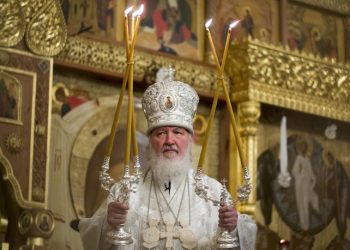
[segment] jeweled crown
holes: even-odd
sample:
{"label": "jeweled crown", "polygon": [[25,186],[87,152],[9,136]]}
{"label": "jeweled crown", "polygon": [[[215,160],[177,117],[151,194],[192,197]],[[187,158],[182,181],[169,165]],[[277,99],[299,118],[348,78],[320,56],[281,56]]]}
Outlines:
{"label": "jeweled crown", "polygon": [[148,123],[148,128],[147,132],[150,133],[154,128],[165,126],[179,126],[185,128],[193,134],[193,127],[192,122],[197,110],[197,106],[199,101],[199,98],[195,90],[187,84],[182,82],[173,80],[174,70],[169,68],[167,79],[153,84],[148,87],[145,92],[142,99],[142,107]]}

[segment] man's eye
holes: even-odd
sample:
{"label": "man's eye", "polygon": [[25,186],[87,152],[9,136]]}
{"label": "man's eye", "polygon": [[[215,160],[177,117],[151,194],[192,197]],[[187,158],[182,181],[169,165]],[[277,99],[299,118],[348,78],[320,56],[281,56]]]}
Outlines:
{"label": "man's eye", "polygon": [[177,134],[183,134],[185,133],[181,130],[175,130],[174,133]]}

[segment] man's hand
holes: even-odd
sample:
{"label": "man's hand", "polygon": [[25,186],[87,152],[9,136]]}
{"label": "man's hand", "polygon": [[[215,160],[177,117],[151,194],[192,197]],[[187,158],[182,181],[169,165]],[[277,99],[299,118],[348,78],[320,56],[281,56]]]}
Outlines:
{"label": "man's hand", "polygon": [[122,203],[114,201],[108,204],[107,213],[107,221],[110,226],[114,226],[115,227],[120,225],[121,224],[125,224],[129,207],[127,204]]}
{"label": "man's hand", "polygon": [[221,206],[219,210],[219,226],[228,230],[231,231],[235,229],[237,225],[238,216],[237,211],[234,207],[230,206]]}

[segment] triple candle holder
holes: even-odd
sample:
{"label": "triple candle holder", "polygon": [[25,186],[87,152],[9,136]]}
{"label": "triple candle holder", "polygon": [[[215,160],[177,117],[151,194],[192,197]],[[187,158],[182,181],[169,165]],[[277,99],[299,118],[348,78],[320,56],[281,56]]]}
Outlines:
{"label": "triple candle holder", "polygon": [[[119,97],[110,134],[108,140],[107,148],[99,178],[101,183],[101,187],[109,192],[110,198],[121,203],[129,203],[130,193],[135,192],[141,176],[141,167],[138,153],[138,149],[136,136],[135,115],[134,109],[133,86],[134,56],[134,49],[140,22],[140,17],[145,7],[141,4],[140,8],[132,13],[131,28],[129,33],[129,15],[134,7],[127,8],[124,12],[124,33],[126,44],[126,54],[127,64]],[[116,181],[109,175],[110,161],[112,150],[119,119],[120,112],[127,82],[128,84],[128,101],[127,124],[127,129],[125,145],[124,166],[124,174],[115,191],[113,188]],[[134,242],[133,241],[131,233],[126,229],[124,224],[122,224],[117,227],[107,232],[107,241],[113,245],[128,245]],[[133,146],[134,174],[130,175],[130,155],[131,141]]]}

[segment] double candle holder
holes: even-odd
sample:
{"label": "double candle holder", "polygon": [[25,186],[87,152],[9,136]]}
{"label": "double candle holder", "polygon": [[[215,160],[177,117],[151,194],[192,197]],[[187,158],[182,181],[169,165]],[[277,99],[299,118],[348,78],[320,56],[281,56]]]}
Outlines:
{"label": "double candle holder", "polygon": [[[212,25],[212,18],[205,23],[205,25],[210,45],[215,62],[218,74],[217,83],[212,106],[207,124],[207,127],[196,173],[194,178],[195,180],[195,193],[204,200],[212,202],[216,206],[234,206],[237,201],[243,202],[247,200],[252,188],[245,156],[244,156],[242,144],[239,134],[228,90],[224,80],[224,70],[226,62],[231,35],[231,31],[239,22],[239,20],[232,22],[229,27],[224,49],[222,60],[220,65],[209,27]],[[237,190],[237,200],[233,200],[226,187],[226,181],[222,180],[222,188],[220,198],[220,200],[210,197],[208,191],[209,187],[204,182],[205,175],[203,170],[204,162],[211,125],[214,118],[221,86],[222,87],[230,117],[230,121],[232,126],[243,170],[243,184]],[[217,238],[217,249],[226,249],[239,246],[239,243],[237,237],[232,235],[228,230],[222,228]]]}

